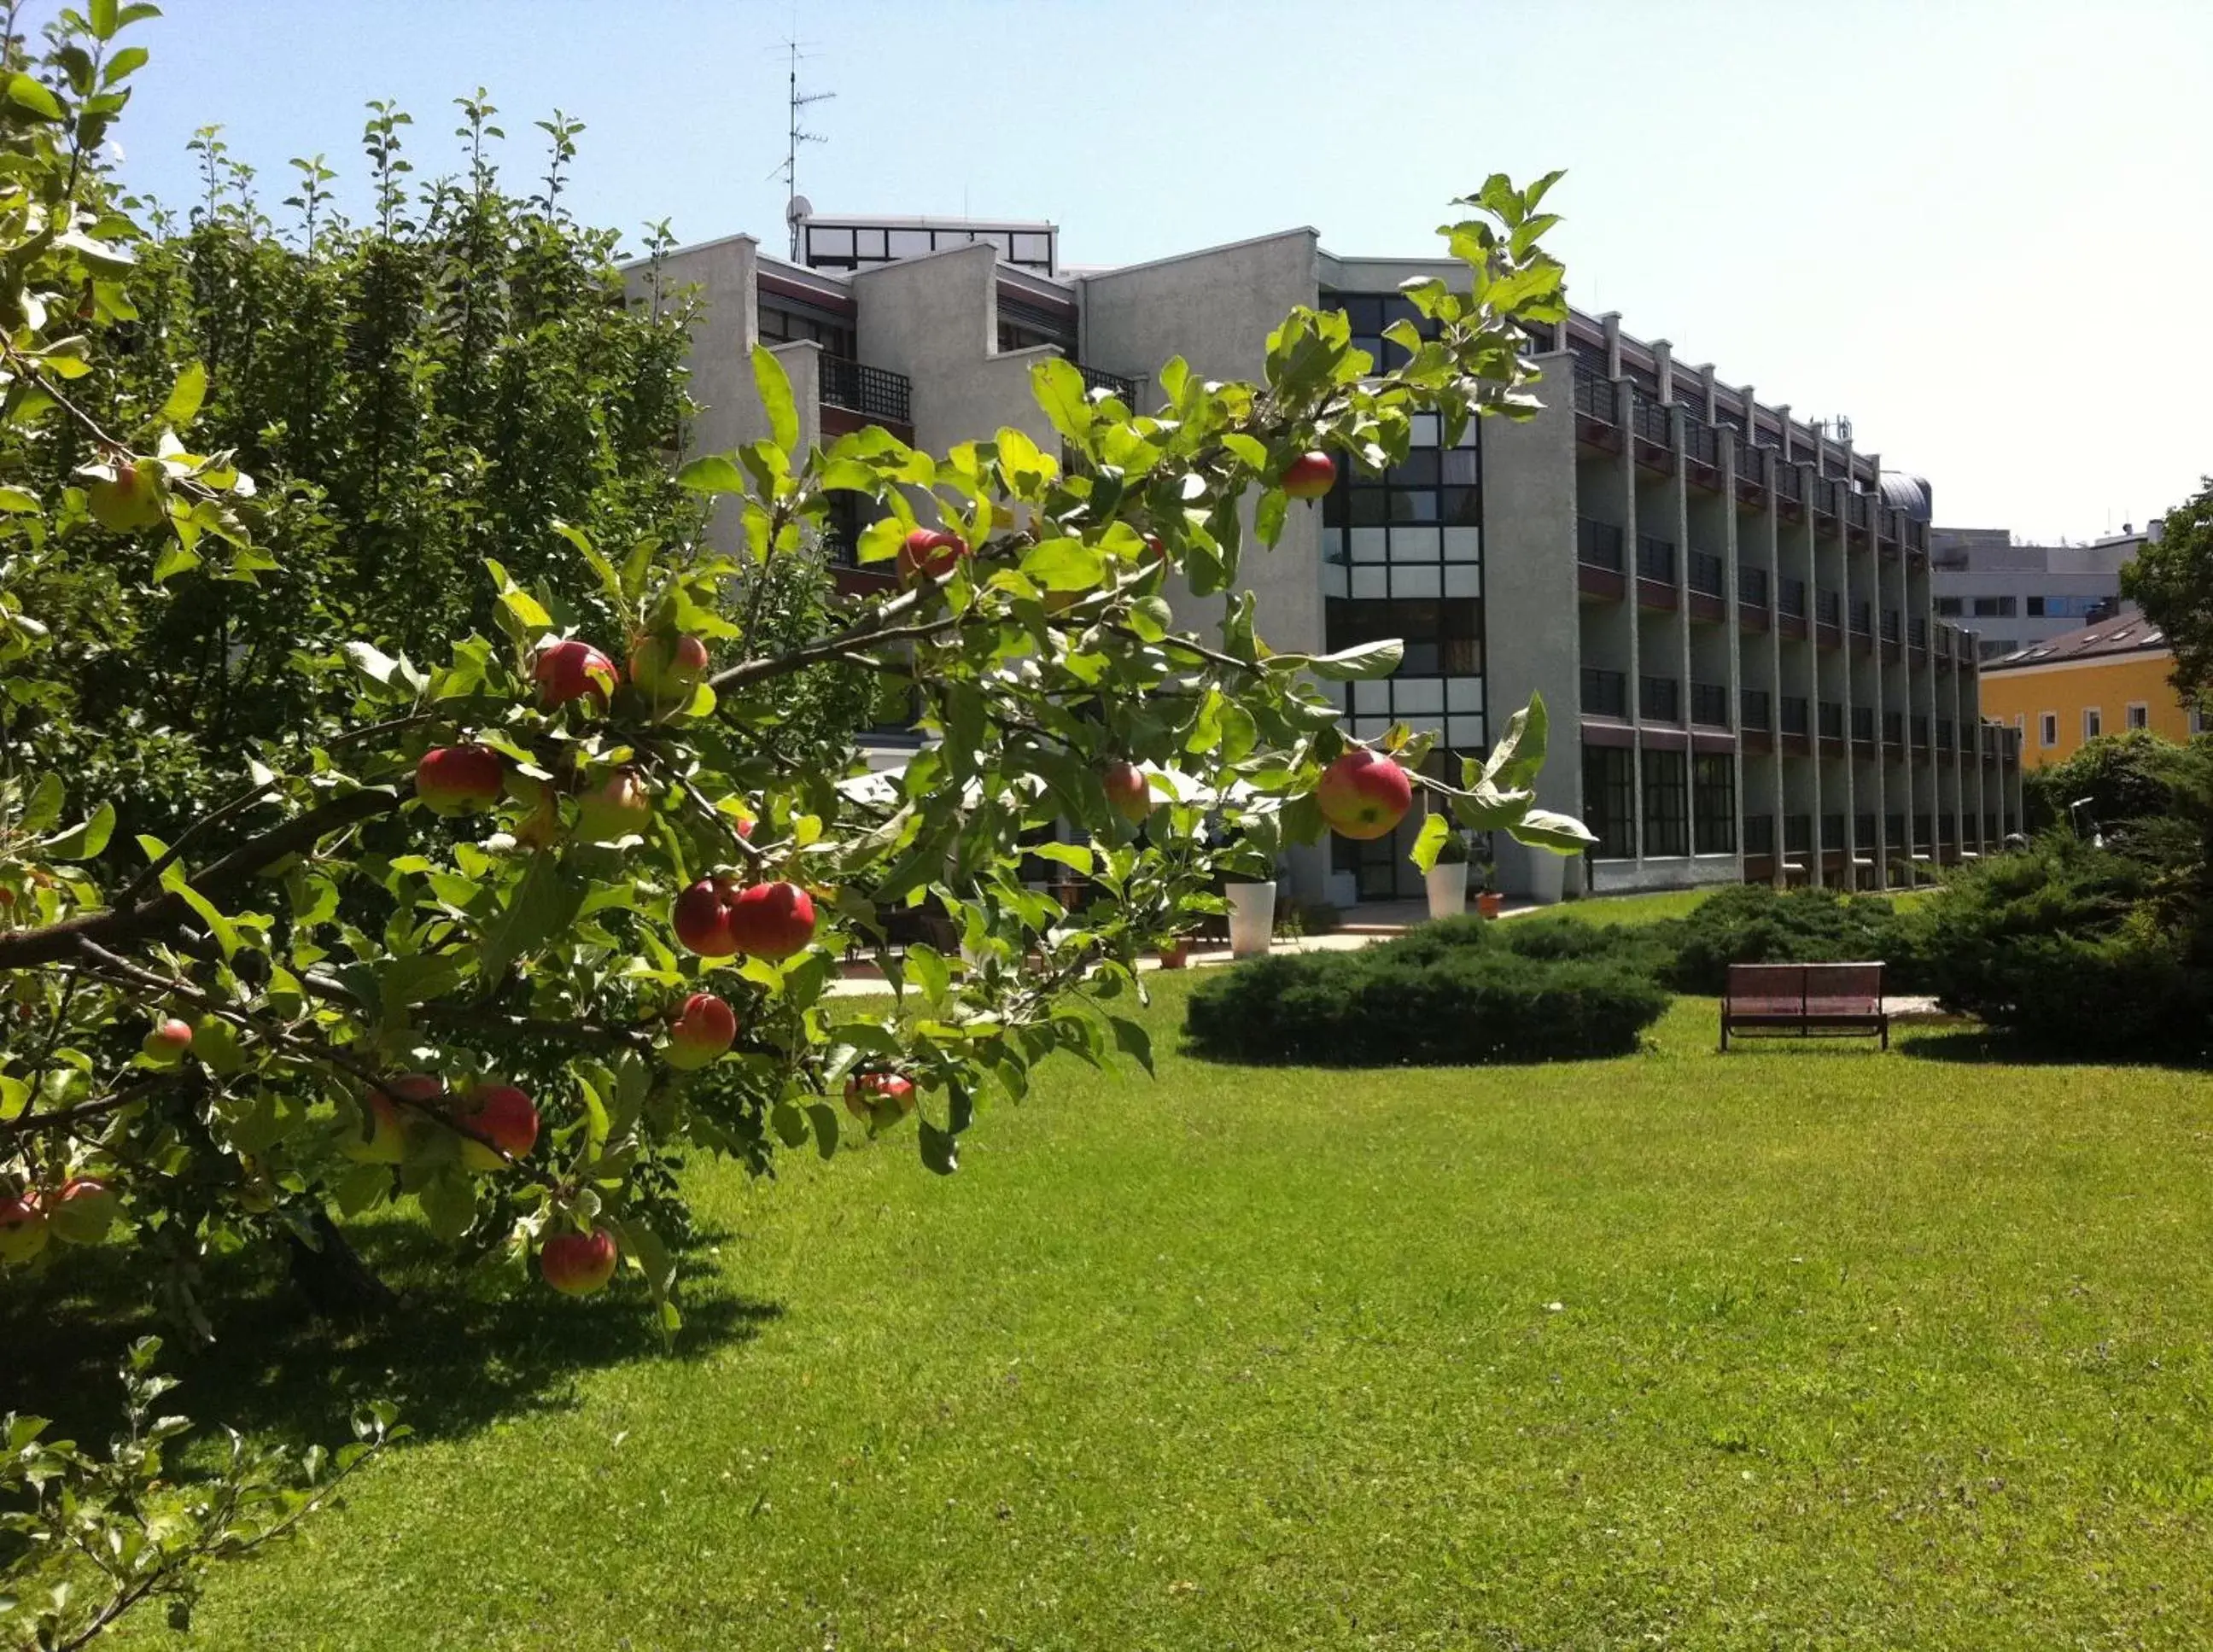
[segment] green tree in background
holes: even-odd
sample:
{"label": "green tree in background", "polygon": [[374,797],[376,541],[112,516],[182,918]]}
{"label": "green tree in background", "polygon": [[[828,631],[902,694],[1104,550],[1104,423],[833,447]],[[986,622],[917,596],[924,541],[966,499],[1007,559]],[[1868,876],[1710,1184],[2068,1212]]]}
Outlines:
{"label": "green tree in background", "polygon": [[2213,704],[2213,478],[2208,478],[2197,495],[2165,514],[2160,540],[2143,545],[2134,560],[2121,570],[2122,593],[2139,604],[2147,617],[2165,632],[2176,660],[2171,681],[2186,701],[2201,705]]}

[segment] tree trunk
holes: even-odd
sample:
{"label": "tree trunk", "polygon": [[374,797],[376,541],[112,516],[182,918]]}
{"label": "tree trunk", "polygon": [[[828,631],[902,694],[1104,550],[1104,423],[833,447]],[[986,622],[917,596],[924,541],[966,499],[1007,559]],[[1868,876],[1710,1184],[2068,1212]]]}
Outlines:
{"label": "tree trunk", "polygon": [[318,1212],[311,1222],[318,1241],[312,1247],[296,1234],[289,1234],[291,1277],[317,1315],[328,1319],[361,1319],[379,1317],[399,1305],[399,1295],[375,1275],[326,1213]]}

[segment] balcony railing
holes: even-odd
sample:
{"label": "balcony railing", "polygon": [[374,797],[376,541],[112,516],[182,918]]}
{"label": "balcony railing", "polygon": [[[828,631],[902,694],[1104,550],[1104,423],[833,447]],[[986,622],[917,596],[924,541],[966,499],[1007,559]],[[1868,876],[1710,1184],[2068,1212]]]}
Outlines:
{"label": "balcony railing", "polygon": [[1841,812],[1824,814],[1821,818],[1821,833],[1824,850],[1842,848],[1845,841],[1844,816]]}
{"label": "balcony railing", "polygon": [[1842,600],[1840,593],[1833,589],[1823,588],[1818,591],[1815,618],[1818,624],[1835,628],[1840,624]]}
{"label": "balcony railing", "polygon": [[1783,735],[1803,736],[1809,732],[1809,700],[1803,696],[1783,696],[1780,701],[1779,721],[1780,730]]}
{"label": "balcony railing", "polygon": [[1824,740],[1842,740],[1844,735],[1844,707],[1841,702],[1823,701],[1818,705],[1818,733]]}
{"label": "balcony railing", "polygon": [[1936,744],[1938,750],[1947,752],[1954,751],[1955,741],[1955,725],[1952,719],[1938,718],[1936,726]]}
{"label": "balcony railing", "polygon": [[1740,600],[1747,606],[1765,608],[1769,603],[1769,583],[1767,571],[1764,569],[1739,564],[1738,580]]}
{"label": "balcony railing", "polygon": [[1801,502],[1803,497],[1802,478],[1795,466],[1786,462],[1777,462],[1775,466],[1777,490],[1786,501]]}
{"label": "balcony railing", "polygon": [[1696,725],[1725,728],[1730,726],[1728,691],[1725,685],[1693,682],[1691,688],[1691,722]]}
{"label": "balcony railing", "polygon": [[1873,629],[1874,613],[1872,602],[1865,599],[1851,602],[1850,608],[1851,631],[1856,634],[1863,636],[1871,634]]}
{"label": "balcony railing", "polygon": [[865,418],[911,424],[911,384],[906,375],[826,354],[820,360],[820,404],[859,414]]}
{"label": "balcony railing", "polygon": [[1674,679],[1647,675],[1639,677],[1638,686],[1639,715],[1643,720],[1673,723],[1680,722],[1680,684]]}
{"label": "balcony railing", "polygon": [[1926,650],[1929,641],[1929,629],[1927,620],[1918,618],[1910,620],[1908,627],[1908,639],[1910,645],[1916,649]]}
{"label": "balcony railing", "polygon": [[1137,380],[1080,364],[1077,369],[1088,392],[1103,391],[1135,410]]}
{"label": "balcony railing", "polygon": [[1778,582],[1778,610],[1783,615],[1801,619],[1806,618],[1808,590],[1805,581],[1791,576],[1782,576]]}
{"label": "balcony railing", "polygon": [[1624,532],[1619,526],[1587,517],[1579,517],[1577,522],[1577,554],[1579,562],[1619,573],[1624,570]]}
{"label": "balcony railing", "polygon": [[1881,636],[1884,642],[1895,644],[1902,640],[1902,616],[1899,610],[1885,609],[1881,617]]}
{"label": "balcony railing", "polygon": [[1875,842],[1875,818],[1871,813],[1854,816],[1855,845],[1860,851],[1871,850]]}
{"label": "balcony railing", "polygon": [[1667,405],[1650,399],[1640,393],[1633,397],[1633,424],[1635,435],[1640,438],[1663,446],[1670,445],[1672,438],[1671,422]]}
{"label": "balcony railing", "polygon": [[1693,551],[1689,554],[1687,570],[1688,586],[1692,591],[1717,598],[1723,596],[1726,589],[1726,570],[1722,557],[1707,552]]}
{"label": "balcony railing", "polygon": [[1882,720],[1884,744],[1891,746],[1902,746],[1905,742],[1905,719],[1902,712],[1891,711],[1884,713]]}
{"label": "balcony railing", "polygon": [[1581,670],[1582,710],[1584,715],[1622,718],[1627,716],[1626,679],[1625,673],[1587,667]]}
{"label": "balcony railing", "polygon": [[1884,509],[1878,518],[1881,539],[1896,541],[1901,539],[1902,513],[1893,509]]}
{"label": "balcony railing", "polygon": [[1812,816],[1806,814],[1794,814],[1784,818],[1784,845],[1786,853],[1808,853],[1812,847]]}
{"label": "balcony railing", "polygon": [[1865,529],[1871,526],[1871,502],[1869,495],[1853,490],[1847,496],[1847,520],[1851,526]]}
{"label": "balcony railing", "polygon": [[1744,437],[1738,436],[1734,443],[1736,472],[1739,478],[1758,485],[1765,485],[1768,479],[1770,455],[1767,450],[1759,448]]}
{"label": "balcony railing", "polygon": [[1719,466],[1719,439],[1714,427],[1687,413],[1685,420],[1686,451],[1692,460],[1714,467]]}
{"label": "balcony railing", "polygon": [[1771,856],[1774,850],[1774,817],[1771,814],[1747,815],[1743,821],[1743,848],[1746,854],[1751,856]]}
{"label": "balcony railing", "polygon": [[1928,522],[1916,519],[1909,519],[1907,525],[1907,543],[1911,548],[1925,553],[1928,547]]}
{"label": "balcony railing", "polygon": [[1771,698],[1769,691],[1747,688],[1741,692],[1740,727],[1748,730],[1765,731],[1771,728]]}
{"label": "balcony railing", "polygon": [[1674,578],[1676,546],[1673,541],[1652,535],[1639,535],[1637,549],[1637,573],[1643,578],[1672,583]]}
{"label": "balcony railing", "polygon": [[1856,741],[1871,742],[1875,737],[1875,707],[1863,705],[1855,705],[1850,708],[1850,722],[1852,737]]}
{"label": "balcony railing", "polygon": [[1619,424],[1617,385],[1599,373],[1578,367],[1574,375],[1574,405],[1577,412],[1609,424]]}

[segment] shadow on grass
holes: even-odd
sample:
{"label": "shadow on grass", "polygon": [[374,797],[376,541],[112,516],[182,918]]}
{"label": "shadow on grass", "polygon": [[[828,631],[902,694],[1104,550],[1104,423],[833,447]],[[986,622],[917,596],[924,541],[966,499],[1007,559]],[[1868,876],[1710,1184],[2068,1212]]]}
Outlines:
{"label": "shadow on grass", "polygon": [[[351,1223],[346,1231],[371,1267],[401,1292],[400,1306],[380,1318],[353,1321],[315,1318],[271,1252],[223,1259],[210,1268],[201,1296],[216,1325],[216,1341],[200,1345],[149,1307],[149,1257],[124,1242],[67,1255],[41,1279],[13,1281],[0,1296],[0,1411],[23,1410],[53,1418],[58,1436],[104,1442],[119,1422],[120,1389],[115,1370],[129,1342],[149,1332],[163,1337],[162,1369],[183,1380],[172,1405],[203,1426],[224,1423],[250,1435],[333,1444],[348,1437],[347,1417],[364,1402],[387,1399],[422,1439],[465,1437],[501,1418],[573,1407],[572,1378],[580,1372],[640,1360],[693,1360],[717,1349],[753,1340],[783,1308],[716,1290],[700,1269],[685,1269],[678,1295],[685,1322],[671,1344],[663,1342],[643,1283],[627,1269],[607,1293],[586,1300],[558,1296],[533,1277],[488,1289],[413,1222],[392,1219]],[[697,1234],[693,1250],[729,1235]]]}
{"label": "shadow on grass", "polygon": [[1975,1064],[2066,1067],[2140,1067],[2173,1071],[2205,1071],[2209,1062],[2078,1050],[2033,1043],[1984,1027],[1973,1027],[1917,1036],[1900,1045],[1903,1052],[1920,1059]]}

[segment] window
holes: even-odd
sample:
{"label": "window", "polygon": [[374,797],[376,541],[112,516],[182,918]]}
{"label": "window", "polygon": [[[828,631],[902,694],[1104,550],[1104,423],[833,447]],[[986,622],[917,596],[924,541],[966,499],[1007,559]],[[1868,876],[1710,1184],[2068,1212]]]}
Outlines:
{"label": "window", "polygon": [[2131,703],[2125,707],[2125,728],[2135,731],[2148,728],[2148,704],[2144,703]]}
{"label": "window", "polygon": [[2188,727],[2191,735],[2195,736],[2205,732],[2205,715],[2202,708],[2193,705],[2188,710]]}
{"label": "window", "polygon": [[1483,673],[1482,604],[1472,599],[1368,600],[1332,598],[1326,602],[1327,646],[1333,652],[1376,640],[1399,639],[1405,645],[1398,674],[1402,677],[1477,676]]}
{"label": "window", "polygon": [[1726,753],[1704,753],[1693,759],[1693,814],[1696,852],[1702,854],[1728,854],[1735,852],[1736,818],[1734,759]]}
{"label": "window", "polygon": [[[1427,413],[1413,418],[1409,451],[1401,462],[1377,473],[1346,465],[1322,503],[1324,559],[1350,570],[1344,576],[1332,576],[1331,589],[1358,599],[1481,595],[1481,498],[1477,423],[1471,420],[1458,447],[1442,448],[1439,418]],[[1355,294],[1338,300],[1349,312],[1361,309],[1370,299]]]}
{"label": "window", "polygon": [[1973,599],[1972,613],[1974,617],[2014,617],[2015,613],[2015,598],[2010,595],[1978,596]]}
{"label": "window", "polygon": [[2025,599],[2027,617],[2092,619],[2098,617],[2111,599],[2088,595],[2032,595]]}
{"label": "window", "polygon": [[1688,754],[1680,752],[1648,751],[1643,753],[1643,853],[1648,856],[1683,856],[1688,853]]}
{"label": "window", "polygon": [[2101,712],[2100,708],[2092,707],[2084,709],[2082,715],[2083,736],[2086,741],[2098,738],[2101,732]]}
{"label": "window", "polygon": [[838,320],[764,302],[759,308],[759,327],[761,342],[772,347],[777,344],[809,339],[821,345],[827,355],[849,361],[856,358],[854,328]]}
{"label": "window", "polygon": [[1955,595],[1950,596],[1941,595],[1934,598],[1933,602],[1934,613],[1940,617],[1960,617],[1963,612],[1962,598]]}
{"label": "window", "polygon": [[2039,746],[2045,750],[2056,747],[2058,741],[2058,717],[2056,713],[2048,711],[2039,714]]}
{"label": "window", "polygon": [[1583,801],[1585,823],[1598,839],[1590,852],[1599,858],[1631,859],[1635,856],[1633,752],[1627,747],[1585,747],[1583,750]]}

